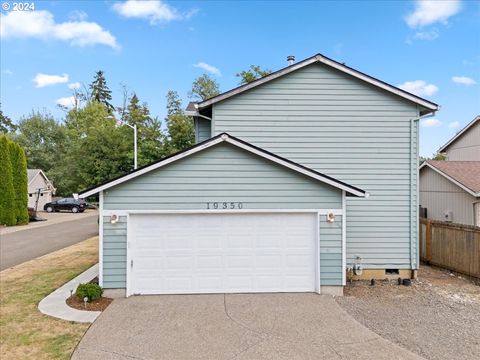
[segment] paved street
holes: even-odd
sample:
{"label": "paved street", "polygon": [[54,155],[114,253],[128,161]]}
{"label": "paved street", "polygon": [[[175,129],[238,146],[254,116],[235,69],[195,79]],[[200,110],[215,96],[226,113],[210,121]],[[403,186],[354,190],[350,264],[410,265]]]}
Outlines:
{"label": "paved street", "polygon": [[[91,216],[84,216],[74,220],[37,227],[0,235],[0,271],[32,259],[63,248],[97,235],[98,233],[97,213],[93,211]],[[76,214],[69,214],[75,217]]]}

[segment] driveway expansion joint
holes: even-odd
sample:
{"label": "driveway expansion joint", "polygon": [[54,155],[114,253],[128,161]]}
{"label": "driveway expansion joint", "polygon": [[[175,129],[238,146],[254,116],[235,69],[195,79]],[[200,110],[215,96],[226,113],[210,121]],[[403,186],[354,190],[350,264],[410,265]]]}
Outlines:
{"label": "driveway expansion joint", "polygon": [[101,313],[100,311],[86,311],[75,309],[67,305],[66,301],[70,294],[71,290],[75,291],[79,284],[88,282],[98,276],[98,263],[54,291],[42,300],[39,302],[38,308],[43,314],[64,320],[85,323],[93,323]]}

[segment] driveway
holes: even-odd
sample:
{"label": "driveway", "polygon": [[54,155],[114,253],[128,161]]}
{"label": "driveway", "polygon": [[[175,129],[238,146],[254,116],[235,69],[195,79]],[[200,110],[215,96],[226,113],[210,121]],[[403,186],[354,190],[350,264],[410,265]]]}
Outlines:
{"label": "driveway", "polygon": [[332,297],[309,294],[216,294],[212,295],[187,295],[139,296],[126,299],[116,299],[90,328],[78,346],[72,358],[80,360],[91,359],[244,359],[333,359],[422,359],[417,356],[382,338],[366,328],[341,309]]}
{"label": "driveway", "polygon": [[17,229],[13,232],[8,232],[9,228],[3,229],[0,238],[0,271],[5,269],[35,258],[63,248],[97,235],[98,233],[98,224],[97,222],[98,214],[95,210],[90,213],[80,214],[75,214],[67,213],[58,215],[62,216],[61,220],[55,219],[35,224],[41,224],[41,226],[34,226],[30,228]]}

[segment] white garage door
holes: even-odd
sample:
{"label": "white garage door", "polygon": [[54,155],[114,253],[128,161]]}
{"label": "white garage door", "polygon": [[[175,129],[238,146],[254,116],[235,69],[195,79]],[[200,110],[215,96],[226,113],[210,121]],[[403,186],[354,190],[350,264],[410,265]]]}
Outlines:
{"label": "white garage door", "polygon": [[130,259],[129,294],[176,294],[199,293],[271,292],[305,292],[316,291],[317,255],[317,214],[295,213],[250,213],[218,214],[136,214],[130,216],[129,233],[131,243],[129,249]]}

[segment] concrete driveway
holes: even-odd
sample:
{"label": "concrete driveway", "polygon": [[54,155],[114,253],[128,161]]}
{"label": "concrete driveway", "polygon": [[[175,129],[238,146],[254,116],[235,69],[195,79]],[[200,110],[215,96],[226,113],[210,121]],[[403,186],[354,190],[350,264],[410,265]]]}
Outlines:
{"label": "concrete driveway", "polygon": [[332,297],[313,294],[220,294],[208,295],[141,296],[115,300],[91,327],[87,332],[74,353],[72,359],[84,360],[89,359],[243,359],[329,359],[421,359],[415,355],[380,337],[357,322],[339,307]]}

